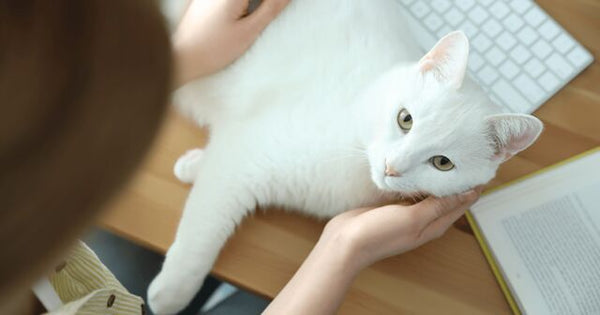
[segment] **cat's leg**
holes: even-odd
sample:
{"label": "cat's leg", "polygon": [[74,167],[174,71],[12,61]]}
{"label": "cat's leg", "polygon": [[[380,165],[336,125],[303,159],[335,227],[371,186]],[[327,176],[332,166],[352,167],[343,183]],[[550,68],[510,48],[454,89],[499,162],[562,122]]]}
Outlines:
{"label": "cat's leg", "polygon": [[194,182],[197,176],[201,161],[203,156],[204,150],[198,148],[188,150],[185,154],[178,158],[178,159],[174,165],[174,175],[182,182],[190,184]]}
{"label": "cat's leg", "polygon": [[156,314],[172,314],[178,312],[186,306],[200,289],[205,277],[211,269],[222,247],[228,238],[234,231],[235,227],[256,204],[256,200],[251,192],[250,188],[255,186],[247,176],[240,176],[247,168],[237,163],[237,167],[224,167],[224,161],[211,159],[205,154],[205,159],[201,164],[196,180],[187,200],[174,242],[168,251],[161,271],[150,285],[148,293],[148,301],[151,308]]}

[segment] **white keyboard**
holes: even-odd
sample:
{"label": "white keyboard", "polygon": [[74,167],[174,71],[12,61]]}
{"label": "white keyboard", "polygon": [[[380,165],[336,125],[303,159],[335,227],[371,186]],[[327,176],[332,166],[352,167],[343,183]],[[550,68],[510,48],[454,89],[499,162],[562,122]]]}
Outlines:
{"label": "white keyboard", "polygon": [[534,111],[584,69],[593,61],[592,55],[532,0],[495,1],[488,0],[397,0],[406,8],[410,25],[423,49],[427,51],[443,36],[454,30],[462,30],[468,37],[471,45],[468,67],[471,77],[478,81],[494,101],[510,112],[530,113]]}

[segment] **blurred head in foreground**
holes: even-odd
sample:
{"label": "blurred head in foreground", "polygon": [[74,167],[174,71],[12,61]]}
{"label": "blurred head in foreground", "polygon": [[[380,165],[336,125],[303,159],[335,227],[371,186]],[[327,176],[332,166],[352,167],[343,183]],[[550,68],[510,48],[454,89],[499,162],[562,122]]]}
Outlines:
{"label": "blurred head in foreground", "polygon": [[9,0],[0,2],[0,198],[0,240],[3,246],[0,261],[0,314],[22,293],[26,292],[33,282],[52,267],[64,251],[94,217],[107,198],[123,184],[149,147],[163,116],[170,87],[171,57],[168,35],[161,16],[149,0],[89,1],[65,0]]}

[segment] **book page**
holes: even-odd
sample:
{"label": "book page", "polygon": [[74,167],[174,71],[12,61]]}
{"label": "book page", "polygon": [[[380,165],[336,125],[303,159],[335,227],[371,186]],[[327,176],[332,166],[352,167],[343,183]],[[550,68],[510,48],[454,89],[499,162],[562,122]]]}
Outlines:
{"label": "book page", "polygon": [[521,310],[526,314],[600,314],[600,151],[538,175],[485,196],[471,210],[473,215],[501,271]]}

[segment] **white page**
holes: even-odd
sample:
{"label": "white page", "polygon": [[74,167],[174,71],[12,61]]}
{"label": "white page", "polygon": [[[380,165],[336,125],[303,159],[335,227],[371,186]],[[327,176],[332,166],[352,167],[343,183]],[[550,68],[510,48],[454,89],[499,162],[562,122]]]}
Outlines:
{"label": "white page", "polygon": [[506,280],[522,311],[527,314],[600,314],[600,151],[585,157],[483,197],[471,210]]}

